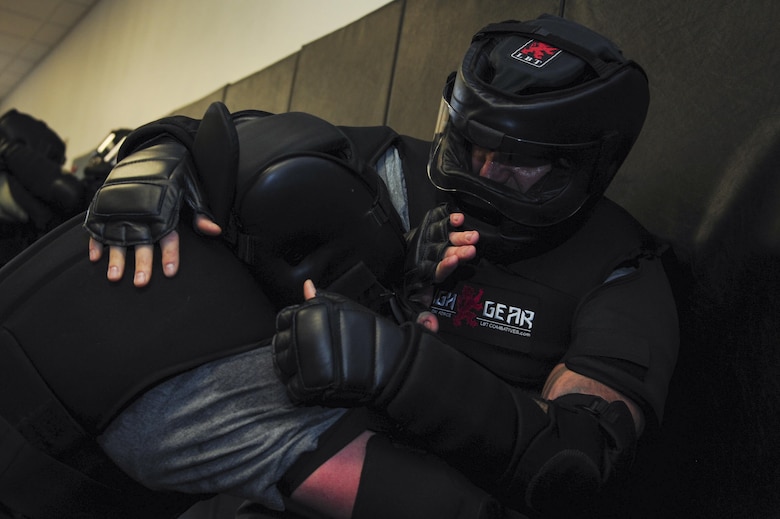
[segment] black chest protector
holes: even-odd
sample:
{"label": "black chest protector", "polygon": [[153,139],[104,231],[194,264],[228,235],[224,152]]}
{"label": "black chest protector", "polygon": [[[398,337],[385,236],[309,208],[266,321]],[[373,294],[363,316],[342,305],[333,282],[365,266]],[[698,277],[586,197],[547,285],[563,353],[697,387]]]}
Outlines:
{"label": "black chest protector", "polygon": [[510,383],[533,389],[540,389],[553,367],[562,360],[570,342],[573,319],[578,306],[588,293],[603,284],[611,272],[623,263],[639,256],[643,243],[643,230],[633,218],[611,201],[604,199],[594,208],[592,216],[579,231],[558,247],[543,254],[506,265],[495,265],[483,259],[476,265],[461,267],[434,295],[431,309],[439,318],[441,335],[458,348]]}

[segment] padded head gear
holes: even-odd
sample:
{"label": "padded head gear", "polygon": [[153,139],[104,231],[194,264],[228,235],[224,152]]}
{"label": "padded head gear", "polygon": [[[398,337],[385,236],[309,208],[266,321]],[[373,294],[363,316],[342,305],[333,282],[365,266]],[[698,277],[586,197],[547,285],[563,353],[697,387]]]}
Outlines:
{"label": "padded head gear", "polygon": [[639,66],[623,57],[621,51],[608,39],[578,24],[545,14],[530,22],[505,22],[487,26],[474,37],[460,68],[446,83],[428,174],[435,186],[450,193],[462,210],[484,221],[501,226],[503,236],[532,237],[539,232],[555,233],[558,226],[579,218],[581,213],[602,195],[631,148],[643,125],[649,101],[647,78]]}
{"label": "padded head gear", "polygon": [[239,119],[236,124],[240,149],[234,213],[237,221],[239,256],[249,264],[272,300],[282,306],[302,302],[302,282],[311,278],[318,287],[339,291],[355,298],[378,283],[384,286],[393,286],[401,275],[405,249],[401,219],[395,211],[382,180],[370,169],[361,165],[352,151],[351,144],[335,126],[308,114],[289,113],[265,117]]}
{"label": "padded head gear", "polygon": [[27,114],[11,109],[0,117],[0,143],[4,142],[18,144],[34,150],[59,166],[63,165],[66,159],[65,152],[65,144],[58,134],[48,127],[46,123]]}

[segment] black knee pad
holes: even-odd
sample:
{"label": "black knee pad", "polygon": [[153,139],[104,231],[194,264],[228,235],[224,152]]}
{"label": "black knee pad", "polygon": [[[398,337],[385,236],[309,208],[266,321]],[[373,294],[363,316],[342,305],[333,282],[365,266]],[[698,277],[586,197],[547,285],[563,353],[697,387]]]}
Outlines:
{"label": "black knee pad", "polygon": [[[636,442],[635,426],[629,408],[621,401],[609,403],[597,396],[570,393],[550,402],[548,413],[550,425],[534,438],[520,461],[519,481],[528,481],[525,490],[519,494],[524,497],[525,505],[547,518],[570,517],[575,510],[579,517],[590,517],[595,496],[609,477],[615,473],[623,474],[631,464]],[[566,499],[561,499],[561,490],[565,491]]]}
{"label": "black knee pad", "polygon": [[504,510],[500,503],[469,481],[461,474],[434,456],[393,444],[386,436],[376,434],[368,441],[365,461],[352,519],[396,519],[400,517],[407,519],[428,519],[433,518],[474,519],[523,518]]}
{"label": "black knee pad", "polygon": [[[470,482],[467,478],[435,456],[395,444],[381,431],[370,438],[366,446],[366,456],[352,517],[354,519],[527,519],[526,516],[507,510],[490,495]],[[283,494],[288,496],[315,470],[366,429],[382,430],[386,424],[361,408],[351,410],[320,438],[317,449],[302,456],[288,471],[278,485]],[[239,517],[263,519],[274,517],[293,518],[319,518],[316,514],[285,497],[287,510],[283,512],[272,512],[254,504],[244,506]]]}

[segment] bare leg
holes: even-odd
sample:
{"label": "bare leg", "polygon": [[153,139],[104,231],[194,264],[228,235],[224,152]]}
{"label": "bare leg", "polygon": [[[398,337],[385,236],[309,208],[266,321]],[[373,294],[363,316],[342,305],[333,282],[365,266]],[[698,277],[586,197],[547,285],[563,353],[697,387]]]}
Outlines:
{"label": "bare leg", "polygon": [[296,502],[325,514],[336,519],[351,519],[355,502],[366,452],[366,444],[373,432],[366,431],[356,438],[307,477],[302,484],[292,492],[291,497]]}

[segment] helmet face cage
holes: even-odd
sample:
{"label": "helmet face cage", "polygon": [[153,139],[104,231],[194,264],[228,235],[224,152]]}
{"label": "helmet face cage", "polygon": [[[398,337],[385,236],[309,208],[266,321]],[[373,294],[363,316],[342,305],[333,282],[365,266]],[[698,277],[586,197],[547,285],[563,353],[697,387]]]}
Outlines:
{"label": "helmet face cage", "polygon": [[531,226],[547,226],[561,222],[580,209],[587,200],[600,156],[608,140],[563,145],[526,141],[504,135],[499,143],[473,136],[474,130],[467,134],[461,130],[456,121],[459,115],[447,102],[445,97],[441,104],[445,107],[439,120],[430,168],[436,185],[441,189],[455,193],[467,193],[469,198],[475,198],[516,223]]}
{"label": "helmet face cage", "polygon": [[[497,52],[534,42],[537,34],[499,32],[497,36],[488,31],[487,35],[476,39],[467,53],[457,74],[450,77],[444,91],[429,166],[429,177],[439,189],[451,192],[455,201],[479,201],[478,205],[520,225],[536,227],[555,225],[577,214],[590,200],[602,195],[637,136],[644,120],[648,102],[646,77],[639,66],[624,59],[608,40],[592,32],[600,46],[608,41],[609,64],[576,44],[572,44],[575,53],[555,58],[568,67],[565,87],[546,91],[531,88],[519,93],[500,90],[490,83],[503,73],[497,67],[525,66],[495,60]],[[539,40],[549,39],[562,48],[566,43],[560,35],[537,36]],[[579,81],[571,82],[572,68],[579,67]],[[507,28],[527,30],[529,24],[510,24]],[[532,79],[523,81],[532,85],[535,70],[521,72]],[[572,23],[551,16],[558,25]],[[577,31],[588,29],[576,25]]]}

